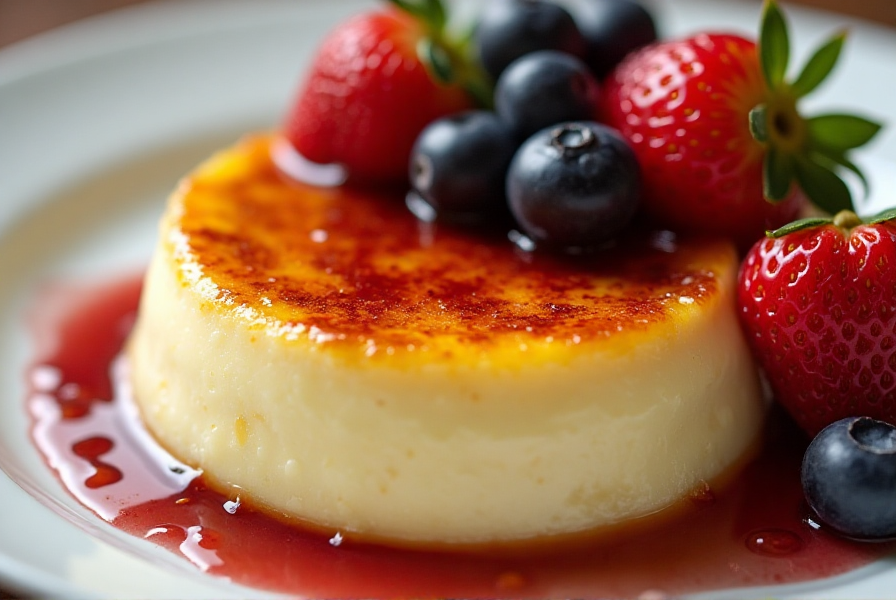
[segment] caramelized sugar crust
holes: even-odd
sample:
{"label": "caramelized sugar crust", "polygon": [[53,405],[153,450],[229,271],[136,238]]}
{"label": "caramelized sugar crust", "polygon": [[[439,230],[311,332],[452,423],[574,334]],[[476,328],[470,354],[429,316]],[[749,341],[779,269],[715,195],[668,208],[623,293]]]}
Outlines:
{"label": "caramelized sugar crust", "polygon": [[504,236],[420,222],[405,208],[403,194],[305,186],[282,175],[270,157],[271,136],[254,136],[214,158],[181,185],[168,216],[168,240],[185,285],[193,285],[206,299],[269,335],[281,336],[284,341],[326,346],[342,354],[368,358],[427,352],[433,358],[480,360],[486,352],[494,360],[496,350],[546,352],[556,361],[575,346],[590,343],[608,351],[618,351],[637,343],[639,335],[656,335],[658,323],[672,329],[683,324],[707,303],[718,301],[721,286],[733,279],[737,256],[725,242],[677,240],[666,232],[639,233],[611,248],[574,258],[523,252]]}

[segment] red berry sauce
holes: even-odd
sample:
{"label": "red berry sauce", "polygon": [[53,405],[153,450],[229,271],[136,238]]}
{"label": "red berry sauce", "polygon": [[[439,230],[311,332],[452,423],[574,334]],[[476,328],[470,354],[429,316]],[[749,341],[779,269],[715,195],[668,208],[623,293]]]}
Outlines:
{"label": "red berry sauce", "polygon": [[200,569],[244,585],[314,597],[634,597],[649,590],[672,594],[736,587],[791,583],[833,576],[866,565],[894,550],[892,544],[862,544],[840,539],[817,527],[808,517],[799,485],[799,466],[806,439],[783,415],[773,411],[759,455],[725,486],[700,490],[670,517],[651,518],[586,543],[560,550],[521,548],[512,553],[449,554],[432,551],[390,549],[354,540],[350,534],[310,532],[257,511],[235,497],[206,488],[202,475],[164,453],[142,427],[129,395],[126,362],[118,358],[135,315],[141,284],[137,277],[113,285],[51,289],[37,304],[31,318],[40,346],[30,373],[31,391],[27,402],[33,418],[33,438],[48,462],[74,497],[117,528],[183,556]]}

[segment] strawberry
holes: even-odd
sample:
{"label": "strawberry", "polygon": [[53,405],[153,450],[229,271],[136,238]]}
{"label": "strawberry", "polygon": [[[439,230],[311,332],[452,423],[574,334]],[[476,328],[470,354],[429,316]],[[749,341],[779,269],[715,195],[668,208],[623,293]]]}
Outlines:
{"label": "strawberry", "polygon": [[803,219],[780,229],[754,245],[745,258],[739,277],[738,309],[745,332],[778,400],[810,436],[843,417],[866,416],[896,424],[896,208],[863,222],[852,211],[842,211],[832,219]]}
{"label": "strawberry", "polygon": [[797,110],[799,101],[827,78],[839,55],[845,35],[836,35],[819,48],[793,82],[784,80],[790,50],[785,19],[773,1],[766,1],[759,43],[739,36],[706,32],[681,40],[655,43],[626,58],[608,78],[602,108],[603,120],[620,130],[633,146],[643,169],[645,214],[672,229],[720,233],[736,240],[746,249],[766,231],[793,220],[802,207],[803,193],[821,208],[833,214],[852,207],[849,190],[834,171],[842,166],[862,175],[847,157],[848,151],[869,141],[881,126],[862,118],[845,115],[827,115],[804,119]]}
{"label": "strawberry", "polygon": [[474,104],[464,87],[474,87],[478,75],[462,53],[463,47],[448,40],[444,33],[446,13],[440,0],[395,0],[388,9],[361,14],[339,25],[321,44],[285,122],[283,133],[300,155],[314,163],[343,165],[351,179],[377,183],[406,180],[410,152],[415,139],[424,126],[437,118],[469,108]]}

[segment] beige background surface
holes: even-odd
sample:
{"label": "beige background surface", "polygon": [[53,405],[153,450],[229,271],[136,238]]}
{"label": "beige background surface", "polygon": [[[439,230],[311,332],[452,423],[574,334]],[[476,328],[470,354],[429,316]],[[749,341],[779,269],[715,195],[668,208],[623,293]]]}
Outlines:
{"label": "beige background surface", "polygon": [[[148,0],[0,0],[0,47],[51,28],[94,14],[124,6],[141,3]],[[794,3],[812,6],[874,20],[896,27],[896,0],[788,0]],[[757,2],[760,0],[737,0],[744,2]]]}
{"label": "beige background surface", "polygon": [[[125,6],[146,2],[148,0],[0,0],[0,47],[85,17]],[[794,3],[811,6],[864,18],[896,27],[896,0],[790,0]],[[0,587],[0,600],[5,600],[15,597]],[[743,2],[757,2],[760,0],[736,0]],[[171,2],[178,0],[165,0]]]}

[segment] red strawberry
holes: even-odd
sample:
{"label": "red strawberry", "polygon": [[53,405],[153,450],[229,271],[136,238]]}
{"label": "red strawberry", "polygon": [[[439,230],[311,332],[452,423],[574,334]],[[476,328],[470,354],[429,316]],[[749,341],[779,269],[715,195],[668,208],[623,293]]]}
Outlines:
{"label": "red strawberry", "polygon": [[740,274],[738,292],[739,314],[753,351],[764,370],[776,396],[805,431],[813,435],[832,422],[850,416],[868,416],[896,424],[896,219],[896,209],[862,223],[850,210],[839,213],[833,220],[807,219],[787,226],[756,243],[747,255]]}
{"label": "red strawberry", "polygon": [[[471,98],[462,86],[463,77],[469,74],[468,66],[461,64],[460,54],[447,43],[442,34],[446,14],[439,0],[428,0],[422,3],[396,3],[417,14],[395,9],[362,14],[339,25],[320,46],[284,126],[284,134],[302,156],[313,162],[323,164],[337,163],[346,167],[351,178],[371,182],[386,182],[406,179],[411,148],[418,134],[431,120],[472,107]],[[431,61],[421,61],[419,48],[428,48]]]}
{"label": "red strawberry", "polygon": [[766,2],[760,44],[734,35],[704,33],[682,40],[653,44],[630,56],[608,77],[603,104],[604,118],[630,141],[641,163],[644,179],[644,208],[649,217],[674,229],[720,233],[738,240],[745,249],[769,229],[777,228],[795,218],[802,205],[800,187],[813,202],[832,213],[852,207],[848,189],[832,171],[838,165],[857,170],[846,158],[847,151],[868,141],[880,126],[855,116],[831,115],[805,119],[797,112],[797,101],[816,87],[831,71],[842,47],[843,35],[832,38],[817,51],[793,83],[784,81],[790,47],[783,17],[773,2]]}

